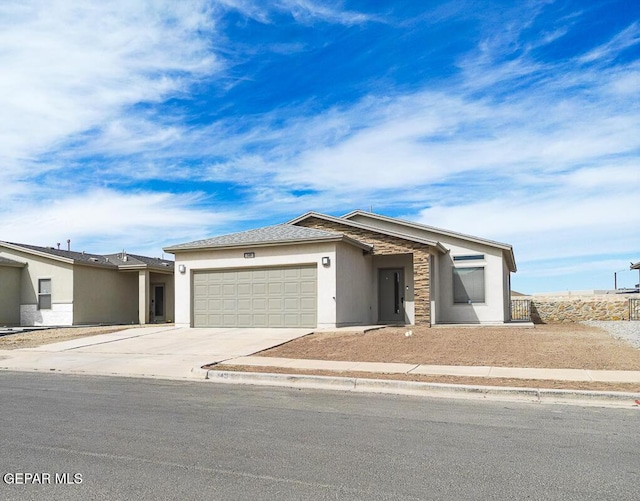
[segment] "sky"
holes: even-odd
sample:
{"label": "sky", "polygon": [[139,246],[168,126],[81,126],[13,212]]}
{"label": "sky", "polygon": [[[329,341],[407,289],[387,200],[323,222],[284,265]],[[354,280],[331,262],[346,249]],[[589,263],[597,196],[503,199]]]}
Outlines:
{"label": "sky", "polygon": [[72,249],[105,254],[121,251],[160,257],[164,246],[285,222],[310,210],[338,216],[358,208],[513,245],[518,270],[512,277],[512,288],[524,293],[613,288],[615,271],[619,287],[633,287],[640,279],[628,264],[640,261],[640,4],[637,0],[543,1],[338,1],[298,0],[136,1],[4,0],[0,5],[0,240],[46,246],[71,240]]}

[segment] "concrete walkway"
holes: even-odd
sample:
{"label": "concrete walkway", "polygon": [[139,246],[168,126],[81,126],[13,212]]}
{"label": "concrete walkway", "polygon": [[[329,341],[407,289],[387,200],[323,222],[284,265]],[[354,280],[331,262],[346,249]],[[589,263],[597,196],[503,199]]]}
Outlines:
{"label": "concrete walkway", "polygon": [[640,371],[625,371],[569,369],[527,368],[495,367],[481,366],[470,367],[466,366],[445,366],[416,364],[357,362],[278,358],[272,357],[245,356],[223,361],[218,365],[237,365],[261,367],[349,372],[363,372],[392,374],[437,375],[462,376],[488,378],[501,378],[547,380],[612,382],[619,383],[640,383]]}

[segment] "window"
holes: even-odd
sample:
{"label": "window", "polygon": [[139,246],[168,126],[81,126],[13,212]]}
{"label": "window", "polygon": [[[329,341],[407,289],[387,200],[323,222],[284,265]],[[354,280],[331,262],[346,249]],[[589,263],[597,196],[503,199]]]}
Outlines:
{"label": "window", "polygon": [[52,304],[51,293],[51,279],[39,279],[38,284],[38,309],[42,310],[45,309],[51,309]]}
{"label": "window", "polygon": [[454,298],[454,304],[485,303],[484,271],[484,267],[470,267],[466,268],[453,268]]}
{"label": "window", "polygon": [[454,256],[453,259],[455,261],[461,261],[480,260],[484,260],[484,256],[483,254],[480,254],[476,255],[468,255]]}

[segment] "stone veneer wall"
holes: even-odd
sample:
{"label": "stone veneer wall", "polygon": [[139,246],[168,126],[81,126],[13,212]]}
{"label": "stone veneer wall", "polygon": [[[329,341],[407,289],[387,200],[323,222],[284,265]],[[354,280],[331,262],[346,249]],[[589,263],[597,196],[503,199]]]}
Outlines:
{"label": "stone veneer wall", "polygon": [[358,241],[374,246],[373,255],[413,254],[415,317],[415,325],[430,325],[430,281],[429,258],[429,246],[396,237],[389,236],[379,233],[329,221],[314,217],[310,217],[297,223],[297,225],[312,228],[341,233]]}
{"label": "stone veneer wall", "polygon": [[590,320],[603,320],[607,321],[624,320],[629,320],[629,297],[638,298],[638,295],[611,294],[611,295],[602,294],[591,296],[534,296],[522,299],[531,299],[531,314],[533,323],[551,323],[576,322]]}

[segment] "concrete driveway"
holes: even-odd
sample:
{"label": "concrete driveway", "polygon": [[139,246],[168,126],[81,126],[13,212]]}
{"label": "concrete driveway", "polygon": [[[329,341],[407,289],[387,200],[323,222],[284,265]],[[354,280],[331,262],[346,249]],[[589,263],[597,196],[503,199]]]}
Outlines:
{"label": "concrete driveway", "polygon": [[0,350],[0,369],[110,375],[157,377],[189,377],[193,375],[192,370],[206,364],[249,355],[292,340],[310,333],[313,329],[180,328],[164,326],[156,326],[133,329],[45,345],[40,347],[15,350]]}

